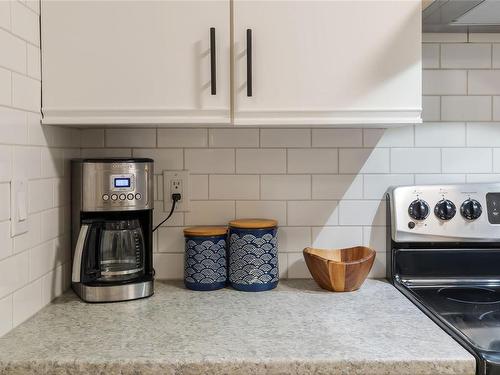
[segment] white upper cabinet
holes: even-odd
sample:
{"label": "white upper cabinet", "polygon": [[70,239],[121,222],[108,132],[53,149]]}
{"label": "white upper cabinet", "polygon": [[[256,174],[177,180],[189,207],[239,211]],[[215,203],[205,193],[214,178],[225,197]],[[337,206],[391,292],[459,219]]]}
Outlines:
{"label": "white upper cabinet", "polygon": [[42,90],[43,122],[49,124],[103,125],[110,124],[156,124],[160,126],[175,126],[180,124],[266,126],[344,126],[348,124],[383,127],[395,124],[421,122],[421,0],[250,0],[78,1],[60,1],[44,0],[42,4]]}
{"label": "white upper cabinet", "polygon": [[[381,124],[386,126],[397,123],[416,123],[421,121],[421,1],[417,0],[379,1],[374,0],[318,1],[306,0],[280,1],[234,0],[233,16],[234,20],[234,124],[239,125],[304,125]],[[246,92],[250,85],[252,93]],[[251,42],[251,57],[248,51]]]}
{"label": "white upper cabinet", "polygon": [[[220,1],[54,1],[42,1],[42,20],[43,122],[49,124],[135,124],[190,123],[230,123],[230,0]],[[215,28],[213,38],[216,48],[211,50],[211,28]],[[210,79],[214,63],[216,79]],[[216,84],[214,96],[211,86]]]}

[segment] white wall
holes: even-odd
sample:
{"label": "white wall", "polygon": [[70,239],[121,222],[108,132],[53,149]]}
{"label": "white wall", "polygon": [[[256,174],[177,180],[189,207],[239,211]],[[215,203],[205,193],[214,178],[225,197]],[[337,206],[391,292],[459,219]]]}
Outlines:
{"label": "white wall", "polygon": [[[69,272],[69,229],[68,225],[69,187],[68,170],[66,160],[79,155],[79,130],[68,130],[40,126],[40,90],[39,5],[37,1],[20,2],[16,1],[0,1],[0,336],[28,318],[62,292],[68,284],[67,279]],[[10,237],[10,179],[24,176],[29,179],[29,232],[14,238]]]}

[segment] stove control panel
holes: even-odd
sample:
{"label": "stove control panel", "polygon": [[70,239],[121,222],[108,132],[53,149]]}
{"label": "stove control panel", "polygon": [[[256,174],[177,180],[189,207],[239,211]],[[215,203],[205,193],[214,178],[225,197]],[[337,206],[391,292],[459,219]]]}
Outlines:
{"label": "stove control panel", "polygon": [[500,183],[494,184],[435,185],[417,186],[406,186],[391,188],[388,194],[388,203],[389,211],[387,219],[392,228],[393,239],[401,241],[442,241],[485,241],[493,239],[500,240]]}

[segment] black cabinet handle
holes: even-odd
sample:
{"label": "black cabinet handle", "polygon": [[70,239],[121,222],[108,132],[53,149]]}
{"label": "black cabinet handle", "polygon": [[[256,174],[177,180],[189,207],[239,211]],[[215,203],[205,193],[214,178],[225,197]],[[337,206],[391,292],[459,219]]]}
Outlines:
{"label": "black cabinet handle", "polygon": [[215,28],[211,27],[213,28],[210,28],[210,50],[211,78],[211,95],[216,95],[216,49],[215,32]]}
{"label": "black cabinet handle", "polygon": [[247,55],[247,96],[250,97],[252,96],[253,87],[252,86],[252,30],[247,28],[246,33]]}

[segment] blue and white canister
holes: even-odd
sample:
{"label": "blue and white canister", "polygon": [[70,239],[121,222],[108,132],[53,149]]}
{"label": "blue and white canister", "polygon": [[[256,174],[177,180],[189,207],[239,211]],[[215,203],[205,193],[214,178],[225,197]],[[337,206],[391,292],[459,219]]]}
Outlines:
{"label": "blue and white canister", "polygon": [[227,247],[226,243],[227,227],[193,227],[184,229],[185,245],[184,280],[185,286],[189,289],[200,291],[206,291],[219,289],[225,287],[227,282]]}
{"label": "blue and white canister", "polygon": [[231,286],[238,290],[255,292],[269,290],[275,288],[279,282],[278,249],[277,232],[278,224],[276,220],[264,219],[242,219],[229,222],[229,234],[228,238],[229,246],[229,281]]}

